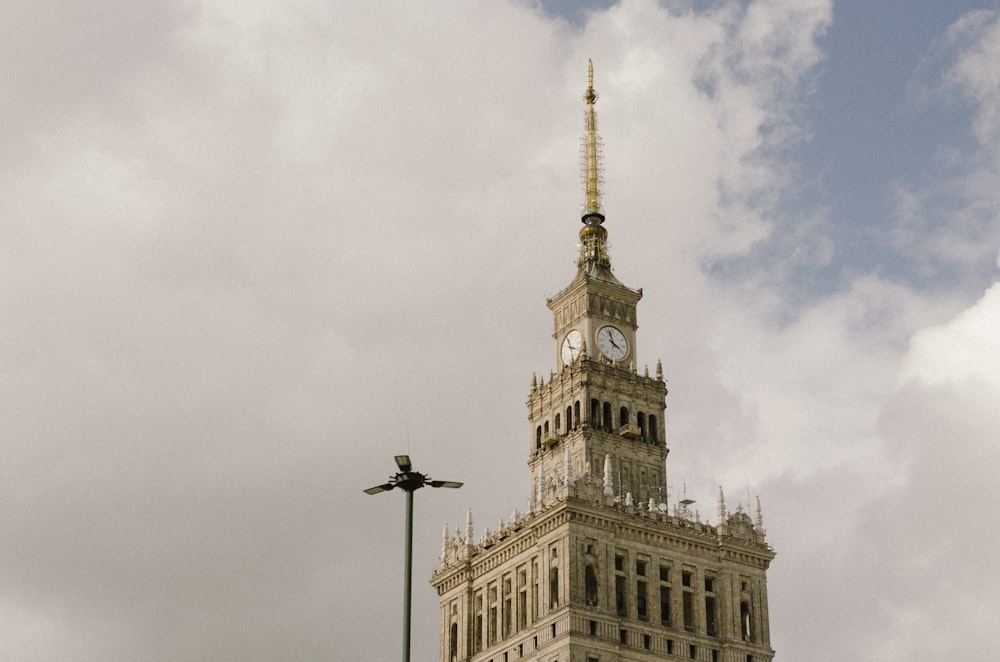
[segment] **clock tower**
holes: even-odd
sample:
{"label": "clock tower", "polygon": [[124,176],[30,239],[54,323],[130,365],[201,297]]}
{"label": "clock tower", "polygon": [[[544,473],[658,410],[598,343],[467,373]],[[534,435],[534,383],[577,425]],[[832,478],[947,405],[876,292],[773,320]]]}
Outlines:
{"label": "clock tower", "polygon": [[752,519],[741,506],[729,513],[720,487],[714,526],[704,522],[687,497],[669,505],[666,477],[667,443],[663,424],[667,391],[659,359],[652,377],[647,367],[637,371],[637,306],[643,291],[628,288],[612,272],[601,204],[599,150],[592,65],[588,63],[584,151],[586,193],[576,274],[567,287],[546,302],[554,317],[555,367],[547,376],[533,376],[527,402],[530,437],[528,460],[532,484],[528,513],[515,513],[495,531],[485,529],[476,541],[470,511],[464,531],[443,532],[440,565],[431,581],[441,599],[441,661],[504,662],[641,662],[668,659],[694,659],[709,662],[771,662],[765,571],[775,555],[766,541],[759,501]]}

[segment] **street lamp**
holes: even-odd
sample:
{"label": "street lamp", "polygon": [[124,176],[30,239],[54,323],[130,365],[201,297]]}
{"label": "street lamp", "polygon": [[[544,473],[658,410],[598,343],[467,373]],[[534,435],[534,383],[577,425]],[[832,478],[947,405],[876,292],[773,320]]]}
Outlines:
{"label": "street lamp", "polygon": [[403,662],[410,662],[410,632],[412,561],[412,534],[413,492],[426,485],[436,488],[444,487],[451,488],[460,488],[464,483],[451,481],[431,480],[429,476],[412,470],[411,460],[408,455],[398,455],[394,457],[399,470],[388,482],[364,490],[365,493],[373,495],[396,488],[400,488],[406,492],[406,526],[405,549],[404,604],[404,635]]}

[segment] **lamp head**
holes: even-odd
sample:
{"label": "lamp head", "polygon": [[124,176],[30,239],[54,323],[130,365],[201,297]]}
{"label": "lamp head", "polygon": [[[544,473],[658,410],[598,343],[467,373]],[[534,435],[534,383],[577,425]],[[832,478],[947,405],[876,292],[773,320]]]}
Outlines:
{"label": "lamp head", "polygon": [[412,468],[410,457],[407,455],[396,455],[395,460],[401,472],[405,473],[409,472]]}

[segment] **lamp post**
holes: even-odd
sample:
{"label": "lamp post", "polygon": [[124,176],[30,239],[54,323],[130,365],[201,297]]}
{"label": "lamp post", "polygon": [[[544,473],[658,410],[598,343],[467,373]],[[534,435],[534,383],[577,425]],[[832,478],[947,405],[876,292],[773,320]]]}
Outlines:
{"label": "lamp post", "polygon": [[411,583],[412,579],[412,538],[413,492],[426,485],[436,488],[444,487],[451,488],[460,488],[464,483],[451,481],[431,480],[429,476],[412,470],[411,460],[408,455],[396,455],[395,460],[399,470],[388,482],[364,490],[365,493],[374,495],[398,487],[406,492],[405,568],[404,575],[404,619],[403,662],[410,662]]}

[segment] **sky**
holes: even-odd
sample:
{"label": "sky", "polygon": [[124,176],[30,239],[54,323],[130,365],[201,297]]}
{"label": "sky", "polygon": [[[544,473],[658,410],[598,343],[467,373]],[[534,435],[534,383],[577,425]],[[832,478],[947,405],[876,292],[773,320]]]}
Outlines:
{"label": "sky", "polygon": [[0,5],[0,602],[0,659],[13,662],[384,660],[401,656],[404,498],[361,491],[394,473],[393,455],[408,452],[420,472],[466,483],[460,490],[420,490],[415,496],[413,660],[435,660],[438,648],[438,599],[427,583],[437,563],[443,525],[462,526],[471,507],[477,534],[528,505],[530,432],[524,406],[532,378],[557,366],[546,302],[573,278],[582,198],[579,158],[587,59],[593,59],[604,153],[606,225],[616,276],[642,292],[637,347],[640,365],[664,361],[670,498],[686,495],[710,518],[719,485],[733,507],[758,494],[775,559],[768,573],[772,642],[779,660],[975,660],[996,646],[1000,597],[995,504],[1000,503],[1000,71],[1000,6],[989,1],[653,0],[583,3],[516,0],[410,2],[37,0]]}

